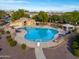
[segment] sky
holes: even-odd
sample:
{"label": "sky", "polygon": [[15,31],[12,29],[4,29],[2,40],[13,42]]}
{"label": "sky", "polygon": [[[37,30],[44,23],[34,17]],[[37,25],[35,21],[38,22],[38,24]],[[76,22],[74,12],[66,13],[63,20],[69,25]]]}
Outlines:
{"label": "sky", "polygon": [[79,0],[0,0],[0,9],[5,10],[11,10],[24,9],[31,11],[68,11],[79,10]]}

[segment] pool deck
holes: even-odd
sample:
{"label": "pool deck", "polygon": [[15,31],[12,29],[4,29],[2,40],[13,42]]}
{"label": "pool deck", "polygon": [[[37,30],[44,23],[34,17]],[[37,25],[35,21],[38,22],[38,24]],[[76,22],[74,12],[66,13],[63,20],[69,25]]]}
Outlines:
{"label": "pool deck", "polygon": [[[36,59],[36,57],[37,55],[35,54],[35,49],[34,48],[30,48],[28,49],[28,46],[26,50],[23,51],[21,48],[19,44],[17,44],[15,47],[12,48],[12,47],[9,46],[8,43],[6,42],[6,35],[2,35],[2,39],[0,39],[0,46],[3,49],[0,51],[0,55],[6,56],[5,55],[7,55],[10,56],[10,58],[0,58],[0,59]],[[71,54],[67,47],[68,47],[68,41],[67,40],[61,44],[61,45],[53,48],[53,47],[52,48],[44,48],[42,49],[43,50],[43,53],[46,59],[79,59],[78,57],[76,57]],[[72,40],[72,38],[69,37],[74,37],[76,35],[73,33],[68,35],[69,38],[68,40]],[[39,51],[38,49],[37,51]],[[74,38],[73,38],[74,39]],[[39,56],[39,55],[38,55]],[[43,59],[44,59],[44,58]]]}
{"label": "pool deck", "polygon": [[[27,50],[23,52],[20,48],[21,47],[17,46],[14,48],[10,48],[6,42],[6,40],[4,39],[6,39],[4,34],[3,39],[0,40],[1,44],[0,45],[3,49],[2,50],[0,53],[0,55],[8,55],[11,57],[9,58],[5,58],[8,59],[27,59],[25,58],[31,59],[79,59],[79,58],[77,58],[70,53],[67,48],[68,46],[67,42],[66,41],[68,40],[65,41],[63,37],[59,42],[54,42],[52,41],[48,43],[50,44],[45,43],[41,43],[41,45],[40,46],[40,47],[39,46],[38,48],[37,43],[33,42],[26,41],[24,38],[24,36],[26,32],[27,31],[21,30],[21,32],[20,33],[16,33],[16,36],[13,31],[15,31],[6,27],[5,29],[8,30],[8,28],[11,32],[12,37],[15,38],[16,41],[20,44],[24,43],[28,46],[30,47],[30,48],[27,52]],[[71,36],[72,38],[74,35],[74,33],[72,33]],[[47,48],[47,47],[51,47],[52,48]],[[35,52],[34,49],[31,48],[34,48],[35,48]],[[44,49],[40,48],[41,47],[44,47],[42,48]],[[69,34],[68,36],[70,37]],[[60,45],[62,46],[57,46]],[[3,43],[5,44],[2,44]],[[53,48],[54,47],[56,48]],[[36,58],[35,57],[36,55]]]}
{"label": "pool deck", "polygon": [[[34,48],[38,47],[37,44],[38,46],[37,42],[32,42],[25,39],[24,36],[27,32],[25,30],[21,29],[20,29],[21,32],[16,33],[16,35],[14,39],[20,44],[25,43],[28,47],[33,48]],[[39,47],[42,48],[54,47],[60,45],[64,40],[64,38],[60,39],[59,40],[54,42],[55,41],[42,42],[40,42],[40,46]],[[45,27],[42,28],[49,28],[45,26]],[[51,27],[50,26],[50,28],[51,28]]]}

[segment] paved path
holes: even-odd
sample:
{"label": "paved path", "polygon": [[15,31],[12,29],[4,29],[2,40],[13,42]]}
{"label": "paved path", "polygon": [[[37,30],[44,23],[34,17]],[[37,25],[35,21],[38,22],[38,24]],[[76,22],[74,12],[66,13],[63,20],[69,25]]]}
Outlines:
{"label": "paved path", "polygon": [[[79,58],[78,58],[73,55],[72,54],[69,50],[69,48],[68,41],[59,46],[54,48],[45,48],[43,49],[44,55],[45,55],[47,59],[79,59]],[[69,40],[75,39],[74,38],[74,36],[77,34],[73,33],[69,35]],[[71,42],[72,41],[70,41],[70,42]]]}
{"label": "paved path", "polygon": [[33,48],[28,48],[27,46],[26,50],[22,50],[21,46],[18,44],[14,47],[10,47],[10,46],[7,41],[6,38],[7,35],[6,34],[1,36],[3,38],[1,39],[0,40],[0,48],[2,48],[2,50],[0,52],[0,56],[11,56],[9,57],[0,57],[0,59],[36,59],[35,54],[35,49]]}
{"label": "paved path", "polygon": [[35,53],[36,59],[46,59],[46,58],[43,52],[42,48],[37,48],[39,47],[35,48]]}

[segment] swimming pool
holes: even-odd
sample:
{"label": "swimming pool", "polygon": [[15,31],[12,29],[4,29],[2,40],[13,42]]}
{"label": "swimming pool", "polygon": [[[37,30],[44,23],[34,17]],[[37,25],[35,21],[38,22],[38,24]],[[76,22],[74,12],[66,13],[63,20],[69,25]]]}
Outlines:
{"label": "swimming pool", "polygon": [[24,27],[24,30],[27,31],[27,32],[24,37],[25,39],[33,42],[47,42],[51,40],[54,40],[54,36],[58,33],[58,31],[54,29],[44,28],[38,28],[28,27]]}

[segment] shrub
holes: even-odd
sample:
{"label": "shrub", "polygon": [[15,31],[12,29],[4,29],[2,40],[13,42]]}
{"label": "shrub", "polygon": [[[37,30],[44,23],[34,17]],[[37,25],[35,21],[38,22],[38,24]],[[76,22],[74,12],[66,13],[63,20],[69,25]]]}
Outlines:
{"label": "shrub", "polygon": [[78,57],[79,57],[79,49],[74,49],[74,55]]}
{"label": "shrub", "polygon": [[11,39],[11,35],[6,37],[7,39]]}
{"label": "shrub", "polygon": [[72,48],[73,49],[79,48],[78,47],[78,43],[75,41],[74,41],[71,46]]}
{"label": "shrub", "polygon": [[4,34],[4,32],[5,34],[4,29],[0,29],[0,34]]}
{"label": "shrub", "polygon": [[6,31],[7,34],[10,34],[10,31]]}
{"label": "shrub", "polygon": [[78,36],[76,36],[74,41],[73,41],[71,46],[72,50],[72,52],[75,56],[79,57],[79,34],[76,35]]}
{"label": "shrub", "polygon": [[11,42],[13,40],[10,38],[6,40],[9,42]]}
{"label": "shrub", "polygon": [[24,49],[26,49],[26,44],[21,44],[21,48]]}
{"label": "shrub", "polygon": [[7,36],[7,41],[11,47],[17,46],[15,45],[18,43],[9,36]]}
{"label": "shrub", "polygon": [[12,47],[16,46],[17,42],[12,40],[12,41],[9,42],[10,46]]}

